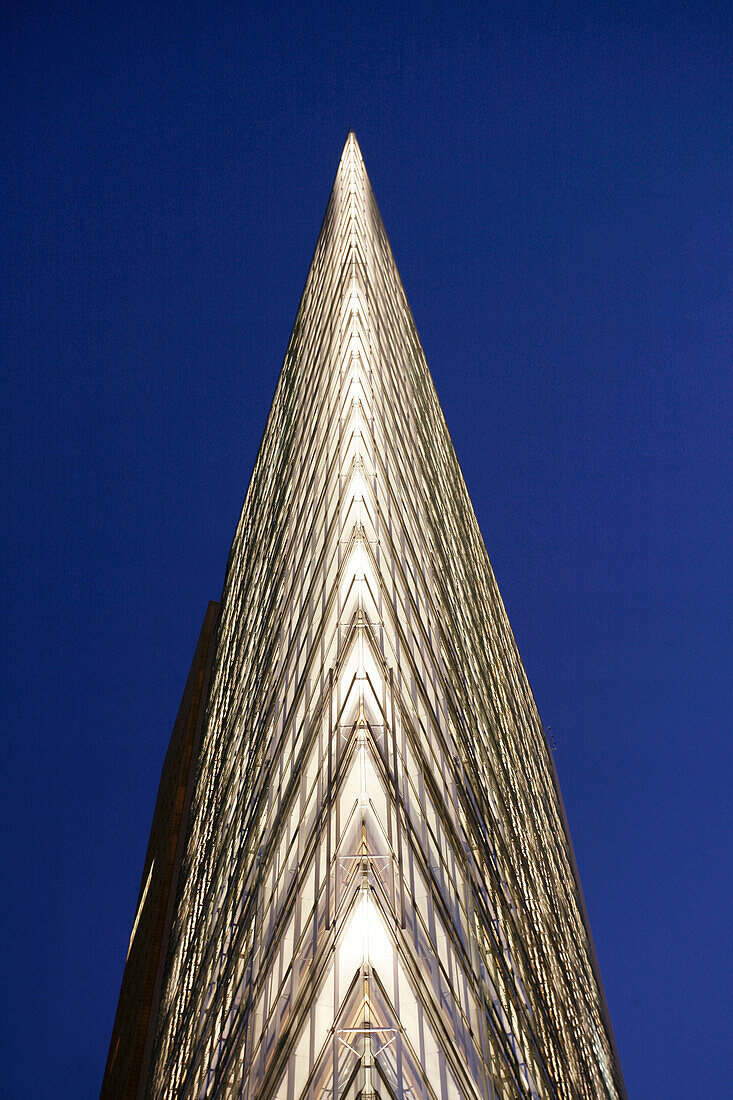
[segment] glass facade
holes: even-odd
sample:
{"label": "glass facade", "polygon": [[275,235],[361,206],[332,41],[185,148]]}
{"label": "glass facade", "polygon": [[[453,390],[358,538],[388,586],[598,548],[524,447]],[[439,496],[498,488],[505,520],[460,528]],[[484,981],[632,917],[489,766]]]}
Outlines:
{"label": "glass facade", "polygon": [[414,1100],[541,1098],[597,1100],[625,1095],[548,748],[354,135],[347,139],[229,559],[148,1082],[148,1097],[290,1100],[378,1096]]}
{"label": "glass facade", "polygon": [[187,821],[211,668],[214,638],[219,608],[217,603],[209,602],[163,766],[144,866],[138,903],[132,929],[100,1096],[102,1100],[134,1100],[143,1095],[148,1073],[165,963],[170,925],[169,913],[174,900],[185,841]]}

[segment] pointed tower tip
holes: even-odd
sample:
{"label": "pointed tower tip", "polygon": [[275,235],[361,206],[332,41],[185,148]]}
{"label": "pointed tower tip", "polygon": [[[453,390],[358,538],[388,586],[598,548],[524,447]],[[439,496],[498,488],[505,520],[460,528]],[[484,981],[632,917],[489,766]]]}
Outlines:
{"label": "pointed tower tip", "polygon": [[354,131],[349,129],[343,149],[336,174],[336,180],[349,178],[353,176],[360,177],[365,171],[363,158]]}
{"label": "pointed tower tip", "polygon": [[341,157],[342,162],[354,157],[361,158],[361,151],[354,131],[349,129]]}

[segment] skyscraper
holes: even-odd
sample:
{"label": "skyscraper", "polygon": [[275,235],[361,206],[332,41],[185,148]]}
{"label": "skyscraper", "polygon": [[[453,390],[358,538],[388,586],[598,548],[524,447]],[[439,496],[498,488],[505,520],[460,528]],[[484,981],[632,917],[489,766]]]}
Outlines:
{"label": "skyscraper", "polygon": [[[186,782],[184,825],[166,939],[139,1078],[118,1096],[276,1100],[381,1096],[413,1100],[532,1097],[594,1100],[625,1095],[554,767],[354,135],[347,138],[228,563],[199,730],[196,768]],[[146,925],[145,875],[133,937]]]}

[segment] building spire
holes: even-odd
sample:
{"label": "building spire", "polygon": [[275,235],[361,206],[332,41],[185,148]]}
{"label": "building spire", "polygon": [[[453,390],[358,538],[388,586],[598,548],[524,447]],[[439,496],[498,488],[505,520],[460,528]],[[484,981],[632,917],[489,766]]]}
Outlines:
{"label": "building spire", "polygon": [[[348,133],[227,568],[192,786],[181,801],[188,814],[176,904],[171,923],[148,1088],[150,1098],[288,1100],[348,1095],[435,1098],[621,1100],[625,1096],[589,939],[551,756],[355,138]],[[143,939],[144,909],[129,959]]]}

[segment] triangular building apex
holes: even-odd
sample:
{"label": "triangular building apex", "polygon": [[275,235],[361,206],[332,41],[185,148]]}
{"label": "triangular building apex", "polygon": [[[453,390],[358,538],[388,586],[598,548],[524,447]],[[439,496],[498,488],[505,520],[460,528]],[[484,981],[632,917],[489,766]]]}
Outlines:
{"label": "triangular building apex", "polygon": [[344,146],[336,175],[336,183],[340,180],[348,180],[355,182],[365,170],[362,154],[354,132],[349,130]]}
{"label": "triangular building apex", "polygon": [[[347,137],[231,554],[196,729],[173,902],[162,911],[168,923],[159,1001],[151,1014],[148,1099],[320,1100],[347,1096],[493,1100],[626,1100],[551,757],[354,134]],[[130,955],[141,951],[146,901]],[[136,1094],[114,1086],[104,1097]]]}

